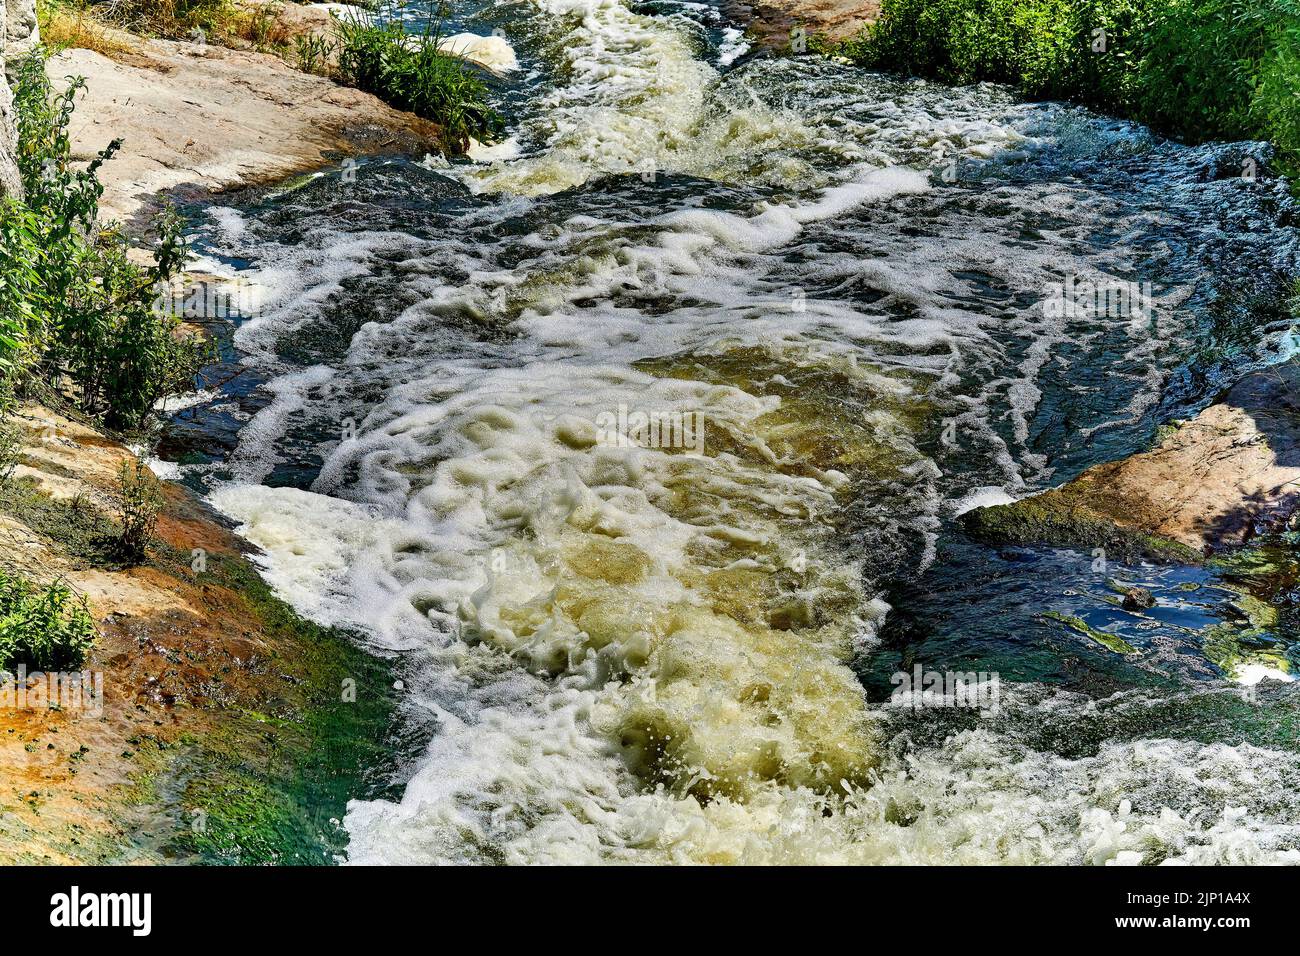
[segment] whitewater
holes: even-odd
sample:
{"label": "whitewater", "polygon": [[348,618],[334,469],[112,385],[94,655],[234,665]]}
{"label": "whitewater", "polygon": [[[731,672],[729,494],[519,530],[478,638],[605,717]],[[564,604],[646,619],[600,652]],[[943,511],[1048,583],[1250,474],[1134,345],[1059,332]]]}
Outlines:
{"label": "whitewater", "polygon": [[[1189,713],[1221,710],[1236,691],[1229,681],[1090,689],[1053,678],[1052,666],[1003,683],[999,715],[926,717],[870,691],[864,676],[895,650],[887,628],[903,609],[890,587],[943,564],[950,518],[971,504],[1016,498],[1070,477],[1087,464],[1140,449],[1157,422],[1207,400],[1230,361],[1204,359],[1211,320],[1248,325],[1242,302],[1281,301],[1298,261],[1282,183],[1231,175],[1257,143],[1188,148],[1071,106],[1024,103],[996,86],[956,88],[866,73],[820,59],[747,56],[738,34],[707,4],[665,4],[648,13],[619,0],[538,0],[480,7],[466,30],[500,28],[521,64],[504,93],[509,142],[466,161],[363,162],[352,185],[333,172],[240,207],[212,208],[199,234],[205,253],[260,289],[262,308],[233,335],[257,391],[206,399],[231,422],[231,450],[217,462],[171,466],[202,478],[210,501],[262,550],[265,578],[305,617],[350,629],[403,662],[405,708],[432,727],[393,799],[354,799],[345,818],[351,863],[1244,863],[1300,861],[1300,759],[1288,748],[1182,734]],[[1155,317],[1045,316],[1042,290],[1067,278],[1154,282]],[[620,440],[608,424],[637,415],[699,422],[702,441]],[[1287,322],[1252,322],[1231,368],[1258,366],[1290,348]],[[986,658],[964,653],[957,628],[953,667]]]}

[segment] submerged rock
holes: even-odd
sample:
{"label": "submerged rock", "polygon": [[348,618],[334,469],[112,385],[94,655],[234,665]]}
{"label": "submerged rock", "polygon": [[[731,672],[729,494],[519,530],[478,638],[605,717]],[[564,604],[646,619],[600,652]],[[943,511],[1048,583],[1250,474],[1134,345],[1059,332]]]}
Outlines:
{"label": "submerged rock", "polygon": [[1167,432],[1155,448],[1122,460],[1094,466],[1063,486],[1011,504],[974,509],[958,519],[963,529],[975,539],[992,544],[1045,544],[1105,550],[1106,556],[1195,563],[1214,551],[1243,544],[1257,535],[1284,528],[1300,504],[1300,364],[1290,362],[1247,376],[1218,403]]}

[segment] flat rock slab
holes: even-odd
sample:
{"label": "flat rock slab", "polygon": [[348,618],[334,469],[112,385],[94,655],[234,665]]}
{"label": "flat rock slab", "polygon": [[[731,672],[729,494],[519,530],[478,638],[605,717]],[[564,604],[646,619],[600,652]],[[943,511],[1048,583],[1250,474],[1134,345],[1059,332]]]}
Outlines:
{"label": "flat rock slab", "polygon": [[68,50],[51,59],[48,70],[56,85],[75,75],[87,79],[87,93],[78,105],[71,128],[75,158],[87,160],[118,136],[124,140],[121,152],[100,171],[106,189],[101,206],[104,219],[128,220],[149,205],[156,194],[191,187],[194,195],[266,183],[327,164],[341,156],[389,151],[411,153],[438,152],[442,133],[437,125],[389,107],[373,96],[294,69],[275,56],[193,43],[141,40],[137,50],[112,59],[85,49]]}
{"label": "flat rock slab", "polygon": [[1283,528],[1300,505],[1300,364],[1291,362],[1247,376],[1219,402],[1170,432],[1154,449],[1122,460],[1092,467],[1065,485],[1015,503],[976,509],[962,516],[960,523],[971,536],[991,544],[1037,543],[1103,549],[1114,556],[1140,556],[1161,560],[1195,560],[1215,551],[1243,544],[1255,535]]}
{"label": "flat rock slab", "polygon": [[807,37],[822,36],[832,40],[843,40],[855,35],[879,17],[881,0],[728,0],[723,9],[733,19],[749,25],[749,32],[763,48],[782,50],[789,48],[793,30],[802,27]]}

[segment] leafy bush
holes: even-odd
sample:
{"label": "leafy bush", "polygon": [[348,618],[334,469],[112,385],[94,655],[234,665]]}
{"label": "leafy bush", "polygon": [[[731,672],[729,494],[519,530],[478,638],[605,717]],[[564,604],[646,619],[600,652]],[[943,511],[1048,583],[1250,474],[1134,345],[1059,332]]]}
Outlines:
{"label": "leafy bush", "polygon": [[1015,84],[1032,97],[1069,99],[1147,123],[1162,132],[1192,140],[1258,138],[1271,139],[1293,163],[1300,152],[1300,14],[1295,0],[885,0],[878,23],[835,50],[861,65],[963,83],[987,80]]}
{"label": "leafy bush", "polygon": [[1295,6],[1288,3],[1286,15],[1270,25],[1268,46],[1256,69],[1254,93],[1250,106],[1251,128],[1264,131],[1288,160],[1293,169],[1300,166],[1300,19]]}
{"label": "leafy bush", "polygon": [[42,52],[22,60],[13,92],[20,135],[17,158],[25,192],[22,202],[10,198],[0,205],[0,353],[0,376],[21,388],[24,381],[39,380],[67,390],[85,413],[100,417],[113,429],[137,426],[162,396],[189,389],[207,351],[195,338],[178,333],[178,319],[154,308],[156,289],[179,273],[186,255],[179,217],[169,211],[160,216],[153,266],[143,267],[128,260],[128,241],[118,230],[98,225],[98,203],[103,191],[97,172],[121,145],[115,140],[82,170],[73,166],[68,129],[82,81],[74,78],[63,92],[54,95],[45,71]]}
{"label": "leafy bush", "polygon": [[22,663],[33,669],[52,670],[68,670],[80,667],[96,638],[95,628],[85,603],[59,581],[42,590],[21,577],[0,570],[0,667],[10,668]]}
{"label": "leafy bush", "polygon": [[463,151],[472,137],[482,142],[494,141],[502,125],[501,117],[487,103],[487,89],[481,78],[459,59],[439,52],[438,45],[446,6],[437,7],[437,20],[431,14],[423,35],[408,34],[400,21],[375,22],[367,18],[339,18],[336,23],[339,79],[346,84],[374,94],[394,106],[443,125],[448,141]]}

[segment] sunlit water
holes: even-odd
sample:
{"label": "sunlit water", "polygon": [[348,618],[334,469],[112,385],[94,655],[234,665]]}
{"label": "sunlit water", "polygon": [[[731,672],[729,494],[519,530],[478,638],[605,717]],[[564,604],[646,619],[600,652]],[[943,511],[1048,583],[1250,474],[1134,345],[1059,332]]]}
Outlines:
{"label": "sunlit water", "polygon": [[[208,216],[197,235],[210,267],[236,270],[265,296],[260,314],[238,325],[219,389],[177,416],[169,443],[180,469],[265,552],[265,576],[305,615],[355,628],[407,660],[409,703],[437,724],[398,801],[354,801],[345,820],[353,862],[1252,862],[1300,858],[1300,764],[1292,748],[1293,695],[1275,684],[1246,700],[1202,649],[1197,635],[1225,617],[1209,572],[1092,566],[1093,555],[1015,549],[996,554],[955,537],[949,522],[962,507],[1019,496],[1146,445],[1158,424],[1195,410],[1237,375],[1290,349],[1285,297],[1297,267],[1291,206],[1256,145],[1185,148],[1074,108],[1022,103],[996,87],[951,88],[877,76],[813,59],[745,58],[737,35],[707,6],[544,1],[482,10],[470,29],[503,28],[524,68],[501,87],[511,139],[481,163],[365,161]],[[998,713],[891,703],[891,673],[916,666],[1001,673]],[[1153,283],[1154,315],[1053,316],[1042,308],[1046,290],[1069,279]],[[697,427],[656,448],[620,441],[607,425],[640,412]],[[1053,609],[1124,631],[1138,652],[1123,657],[1041,615]],[[1159,607],[1128,618],[1104,599],[1110,576],[1154,588]]]}

